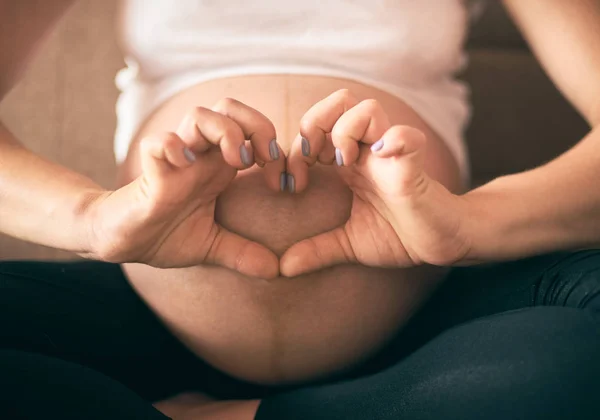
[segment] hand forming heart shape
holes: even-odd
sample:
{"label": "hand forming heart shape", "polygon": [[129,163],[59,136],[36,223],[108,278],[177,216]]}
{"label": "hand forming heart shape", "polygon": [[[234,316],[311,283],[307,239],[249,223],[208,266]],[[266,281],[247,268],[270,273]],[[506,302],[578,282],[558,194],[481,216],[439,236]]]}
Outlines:
{"label": "hand forming heart shape", "polygon": [[[314,105],[301,120],[300,133],[287,157],[276,142],[274,125],[261,113],[235,100],[224,99],[211,109],[197,108],[184,119],[176,132],[143,139],[141,145],[143,174],[132,183],[118,190],[99,195],[89,207],[93,257],[112,262],[140,262],[159,267],[181,267],[199,264],[216,264],[256,277],[271,278],[278,275],[293,276],[341,263],[358,263],[371,266],[404,267],[425,263],[449,264],[462,258],[469,250],[468,237],[461,222],[466,214],[464,202],[426,174],[423,168],[425,136],[420,130],[406,126],[391,126],[383,109],[376,100],[357,101],[347,90],[340,90]],[[226,230],[214,221],[215,200],[236,175],[237,169],[245,169],[256,163],[263,168],[267,185],[274,190],[282,190],[288,180],[290,192],[299,192],[306,188],[308,181],[308,168],[317,161],[330,165],[336,163],[341,176],[353,193],[352,213],[344,226],[292,245],[279,260],[274,253],[263,246]],[[286,168],[295,175],[286,179]]]}
{"label": "hand forming heart shape", "polygon": [[386,267],[407,267],[425,263],[447,265],[462,259],[469,251],[469,237],[464,230],[462,221],[467,213],[464,201],[425,173],[424,164],[426,136],[419,130],[408,126],[392,126],[382,106],[375,100],[359,101],[346,90],[340,90],[314,105],[304,116],[300,125],[300,134],[292,146],[287,167],[294,173],[295,191],[301,191],[306,187],[308,180],[308,167],[318,161],[325,164],[337,163],[339,174],[354,194],[350,217],[344,226],[299,242],[290,247],[280,259],[280,272],[286,276],[293,276],[342,263],[358,263],[369,266]]}

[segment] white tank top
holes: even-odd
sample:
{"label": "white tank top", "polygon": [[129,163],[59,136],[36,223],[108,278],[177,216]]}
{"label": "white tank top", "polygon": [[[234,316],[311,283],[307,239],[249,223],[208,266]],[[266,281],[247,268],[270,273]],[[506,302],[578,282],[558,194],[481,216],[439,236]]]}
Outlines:
{"label": "white tank top", "polygon": [[447,143],[466,179],[468,166],[463,131],[469,118],[468,91],[463,84],[454,79],[455,73],[463,68],[466,62],[463,44],[467,34],[469,11],[463,0],[175,0],[124,0],[120,25],[120,38],[127,67],[118,73],[116,83],[121,92],[117,105],[118,121],[115,142],[115,152],[118,163],[125,159],[131,141],[140,125],[159,105],[178,92],[198,83],[224,77],[259,74],[296,74],[329,76],[345,78],[378,88],[400,98],[414,109]]}

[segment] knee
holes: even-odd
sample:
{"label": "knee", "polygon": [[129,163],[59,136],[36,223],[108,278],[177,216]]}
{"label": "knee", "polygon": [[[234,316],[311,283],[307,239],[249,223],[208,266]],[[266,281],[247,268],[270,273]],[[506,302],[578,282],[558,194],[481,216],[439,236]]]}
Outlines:
{"label": "knee", "polygon": [[[508,312],[469,323],[446,332],[429,344],[435,346],[436,360],[430,374],[422,373],[426,386],[439,404],[445,407],[447,413],[468,409],[467,413],[479,413],[480,418],[540,418],[549,419],[568,418],[591,419],[588,412],[595,403],[600,382],[600,317],[592,312],[569,308],[542,307]],[[460,418],[478,418],[466,415]]]}
{"label": "knee", "polygon": [[461,333],[465,342],[484,351],[473,353],[464,362],[479,369],[491,368],[490,380],[496,384],[490,383],[489,387],[499,386],[498,391],[506,386],[505,391],[516,392],[519,387],[523,390],[523,395],[528,394],[527,389],[545,392],[548,397],[561,390],[577,391],[577,395],[596,390],[600,385],[600,317],[593,313],[577,309],[554,307],[541,307],[537,308],[518,310],[496,315],[465,325]]}
{"label": "knee", "polygon": [[563,255],[553,266],[549,268],[539,280],[534,298],[534,305],[562,306],[576,308],[585,308],[600,312],[600,250],[587,250]]}

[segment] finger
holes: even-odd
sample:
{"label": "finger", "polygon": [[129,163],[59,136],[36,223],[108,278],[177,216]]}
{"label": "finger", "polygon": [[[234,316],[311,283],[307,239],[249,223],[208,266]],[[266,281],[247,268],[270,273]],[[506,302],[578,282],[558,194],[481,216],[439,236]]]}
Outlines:
{"label": "finger", "polygon": [[292,193],[304,191],[308,184],[308,167],[312,166],[317,160],[316,155],[310,156],[305,156],[303,153],[303,148],[306,153],[307,140],[298,134],[292,143],[287,160],[287,173],[286,186],[288,191]]}
{"label": "finger", "polygon": [[253,165],[254,159],[252,147],[246,146],[246,138],[240,126],[233,120],[222,114],[203,107],[196,107],[186,115],[179,127],[177,133],[182,136],[182,140],[187,144],[190,149],[196,153],[201,153],[207,151],[211,146],[216,146],[220,147],[224,160],[230,165],[239,169],[243,169]]}
{"label": "finger", "polygon": [[318,157],[318,161],[323,164],[330,165],[335,161],[335,148],[332,142],[330,132],[326,136],[326,141],[321,152]]}
{"label": "finger", "polygon": [[345,230],[342,226],[333,230],[299,242],[293,245],[285,252],[280,261],[280,271],[283,276],[290,277],[294,277],[305,273],[319,270],[334,265],[357,262],[357,260]]}
{"label": "finger", "polygon": [[336,163],[341,166],[349,166],[355,163],[358,159],[360,155],[360,143],[371,144],[377,142],[390,127],[390,123],[386,113],[378,101],[370,99],[359,103],[339,117],[333,128],[331,134],[331,138],[334,148],[335,146]]}
{"label": "finger", "polygon": [[421,130],[408,126],[395,125],[388,129],[384,134],[381,139],[374,143],[371,147],[371,151],[378,157],[387,157],[403,155],[408,156],[415,155],[423,151],[426,143],[426,136]]}
{"label": "finger", "polygon": [[[331,135],[327,132],[326,140],[318,154],[312,154],[306,157],[307,140],[299,134],[291,145],[290,154],[288,158],[288,174],[286,180],[287,188],[289,192],[301,192],[307,187],[309,178],[307,168],[313,166],[316,160],[323,164],[330,165],[335,161],[335,152],[333,144],[331,142]],[[299,159],[294,157],[303,156]]]}
{"label": "finger", "polygon": [[159,175],[175,168],[185,168],[191,166],[196,159],[195,155],[177,134],[168,132],[159,135],[146,137],[142,139],[140,143],[141,161],[143,172],[148,175],[156,174]]}
{"label": "finger", "polygon": [[[381,159],[374,159],[369,161],[370,165],[378,166],[378,170],[374,170],[375,177],[374,181],[384,190],[390,193],[397,194],[413,190],[426,176],[424,168],[426,137],[423,132],[415,128],[408,126],[395,125],[385,132],[381,139],[374,143],[371,147],[371,151],[374,156]],[[389,161],[388,165],[382,167],[381,161]],[[389,183],[388,179],[394,179],[395,183]]]}
{"label": "finger", "polygon": [[[265,181],[268,187],[273,191],[279,192],[287,190],[287,182],[286,163],[284,158],[275,161],[269,162],[264,165],[263,169],[263,173]],[[281,156],[284,156],[282,150],[280,150]]]}
{"label": "finger", "polygon": [[359,102],[346,88],[335,92],[311,107],[302,118],[300,124],[300,134],[293,144],[288,157],[287,169],[295,185],[294,192],[302,192],[308,184],[308,168],[317,160],[327,162],[332,153],[331,146],[327,146],[327,136],[331,131],[340,116]]}
{"label": "finger", "polygon": [[228,98],[224,98],[216,103],[212,110],[221,114],[235,121],[241,129],[246,139],[250,140],[257,161],[265,162],[269,162],[281,159],[283,155],[281,150],[276,141],[276,131],[274,126],[270,120],[264,115],[258,111],[234,99]]}
{"label": "finger", "polygon": [[228,268],[249,276],[254,277],[268,279],[276,277],[279,273],[279,262],[277,256],[272,252],[263,246],[255,242],[250,241],[227,230],[217,225],[218,232],[204,262]]}
{"label": "finger", "polygon": [[276,131],[274,126],[270,120],[264,115],[258,111],[234,99],[226,98],[219,101],[212,109],[217,112],[233,120],[242,130],[246,139],[250,141],[254,154],[255,160],[258,165],[265,168],[264,173],[267,184],[273,191],[280,191],[280,184],[281,174],[285,172],[286,163],[284,153],[276,139]]}
{"label": "finger", "polygon": [[340,117],[359,102],[346,88],[335,92],[324,99],[318,102],[309,109],[302,118],[300,124],[300,133],[308,142],[309,155],[319,154],[326,140],[326,135],[331,132],[334,126]]}
{"label": "finger", "polygon": [[196,109],[185,115],[178,127],[176,131],[177,134],[190,149],[195,153],[203,153],[214,145],[203,136],[198,127],[201,122],[199,120],[200,116]]}

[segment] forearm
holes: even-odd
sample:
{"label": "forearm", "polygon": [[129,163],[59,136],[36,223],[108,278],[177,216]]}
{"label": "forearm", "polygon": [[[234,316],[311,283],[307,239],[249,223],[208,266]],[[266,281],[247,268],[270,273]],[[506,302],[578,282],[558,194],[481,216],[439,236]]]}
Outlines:
{"label": "forearm", "polygon": [[90,230],[86,220],[86,207],[92,200],[103,192],[102,188],[91,180],[83,176],[37,156],[22,146],[0,122],[0,232],[14,237],[44,245],[84,254],[91,251]]}
{"label": "forearm", "polygon": [[600,177],[600,127],[597,127],[572,149],[545,165],[523,173],[502,177],[472,191],[463,196],[470,216],[465,229],[472,241],[471,251],[464,259],[464,263],[518,258],[555,250],[584,248],[600,246],[600,191],[598,184]]}

